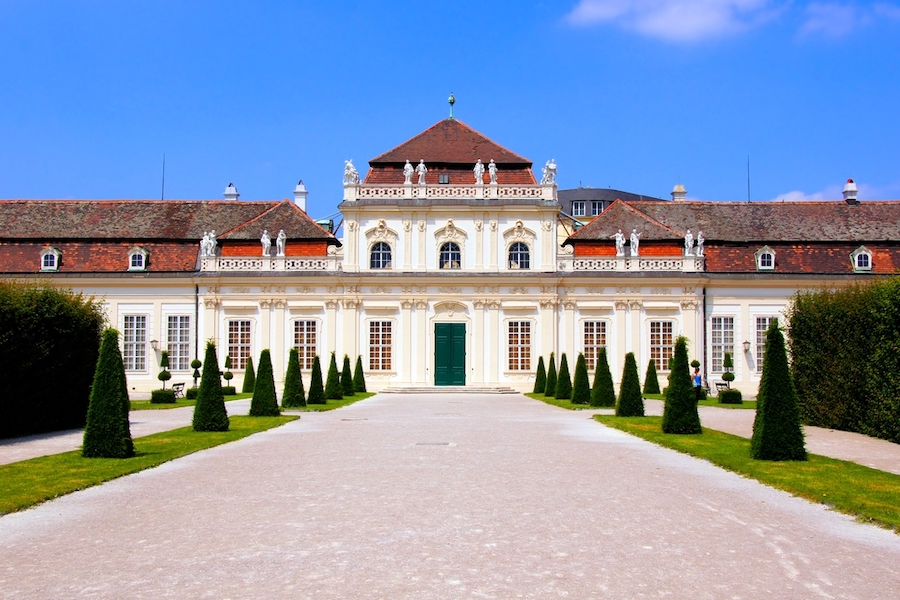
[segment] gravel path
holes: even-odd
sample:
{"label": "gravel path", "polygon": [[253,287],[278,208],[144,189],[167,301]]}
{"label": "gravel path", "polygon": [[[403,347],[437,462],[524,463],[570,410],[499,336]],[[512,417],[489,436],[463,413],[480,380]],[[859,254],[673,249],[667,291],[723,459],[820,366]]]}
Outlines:
{"label": "gravel path", "polygon": [[304,414],[302,420],[0,518],[0,598],[611,598],[896,598],[900,593],[900,536],[875,528],[693,459],[601,426],[583,412],[564,411],[517,395],[382,395],[333,412]]}

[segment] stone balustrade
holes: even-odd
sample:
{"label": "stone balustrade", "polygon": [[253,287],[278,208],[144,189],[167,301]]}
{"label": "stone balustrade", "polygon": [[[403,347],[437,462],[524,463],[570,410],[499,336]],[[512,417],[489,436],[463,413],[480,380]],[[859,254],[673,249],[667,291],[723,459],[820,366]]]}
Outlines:
{"label": "stone balustrade", "polygon": [[339,270],[339,258],[334,256],[322,257],[227,257],[218,256],[201,258],[201,272],[285,272],[308,271],[334,272]]}
{"label": "stone balustrade", "polygon": [[448,184],[426,185],[412,184],[390,185],[364,184],[345,184],[343,200],[349,202],[367,199],[441,199],[446,198],[463,200],[467,199],[482,200],[498,200],[515,198],[524,199],[530,198],[553,202],[557,200],[557,188],[555,184],[532,185],[506,184],[458,185]]}
{"label": "stone balustrade", "polygon": [[570,255],[569,256],[559,256],[558,263],[559,270],[568,272],[579,271],[632,272],[654,271],[675,272],[703,272],[705,268],[705,257],[686,256],[664,257],[649,256],[645,257],[612,256],[606,257],[576,258]]}

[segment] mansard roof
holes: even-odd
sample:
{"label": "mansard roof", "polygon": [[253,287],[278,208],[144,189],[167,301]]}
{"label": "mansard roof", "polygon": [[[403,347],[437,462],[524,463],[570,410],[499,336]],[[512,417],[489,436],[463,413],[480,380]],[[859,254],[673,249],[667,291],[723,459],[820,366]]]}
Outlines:
{"label": "mansard roof", "polygon": [[900,201],[864,201],[853,205],[840,201],[792,202],[763,202],[753,203],[684,201],[662,202],[625,202],[621,200],[614,203],[590,223],[568,238],[573,243],[611,239],[618,228],[636,228],[639,232],[643,231],[642,240],[681,238],[689,228],[695,235],[699,229],[708,241],[734,242],[844,242],[900,241]]}
{"label": "mansard roof", "polygon": [[[408,159],[413,166],[423,159],[428,169],[426,183],[436,185],[442,183],[438,175],[447,175],[449,184],[471,184],[475,182],[472,170],[479,158],[486,167],[492,159],[498,167],[498,184],[536,185],[531,161],[507,149],[460,121],[453,119],[445,119],[403,143],[369,161],[370,168],[364,180],[365,184],[402,184],[404,180],[402,169]],[[485,171],[485,182],[489,177]]]}
{"label": "mansard roof", "polygon": [[188,240],[194,243],[208,230],[215,229],[221,239],[258,239],[263,228],[278,231],[284,228],[289,240],[325,240],[337,244],[337,240],[313,221],[298,207],[289,201],[274,202],[165,200],[0,200],[0,239],[49,241],[54,240]]}

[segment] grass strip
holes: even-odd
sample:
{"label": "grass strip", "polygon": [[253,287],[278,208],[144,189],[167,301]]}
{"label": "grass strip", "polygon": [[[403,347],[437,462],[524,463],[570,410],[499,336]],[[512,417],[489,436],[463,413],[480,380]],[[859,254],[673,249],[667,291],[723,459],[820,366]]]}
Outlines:
{"label": "grass strip", "polygon": [[195,452],[237,440],[262,431],[276,427],[297,419],[297,416],[261,417],[231,416],[229,432],[194,432],[191,426],[134,439],[136,454],[133,458],[123,459],[83,458],[80,450],[40,457],[0,466],[0,515],[22,510],[45,501],[126,475],[134,473]]}
{"label": "grass strip", "polygon": [[[727,404],[719,403],[717,397],[709,397],[706,399],[698,402],[698,406],[711,406],[719,408],[734,409],[756,409],[756,400],[743,400],[743,404]],[[643,394],[643,398],[646,399],[665,401],[665,395],[660,393],[661,394]]]}
{"label": "grass strip", "polygon": [[305,407],[296,409],[282,409],[288,411],[296,410],[304,412],[323,412],[333,410],[347,406],[376,394],[373,392],[357,392],[352,396],[347,396],[340,400],[326,400],[326,404],[309,404]]}
{"label": "grass strip", "polygon": [[[152,403],[148,400],[134,400],[130,401],[130,411],[141,410],[162,410],[186,407],[195,405],[196,400],[192,399],[178,398],[175,403]],[[229,395],[224,397],[226,402],[244,399],[252,397],[253,393],[241,393],[234,395]]]}
{"label": "grass strip", "polygon": [[900,533],[900,476],[854,463],[812,454],[807,462],[787,461],[760,461],[750,458],[750,440],[745,438],[705,428],[702,435],[663,434],[661,430],[661,417],[627,418],[595,414],[594,419],[603,424],[631,434],[656,444],[699,458],[767,485],[856,517],[860,522],[871,522]]}
{"label": "grass strip", "polygon": [[613,407],[593,407],[588,404],[575,404],[568,400],[562,400],[539,393],[525,393],[524,395],[528,397],[542,401],[548,404],[570,410],[613,410]]}

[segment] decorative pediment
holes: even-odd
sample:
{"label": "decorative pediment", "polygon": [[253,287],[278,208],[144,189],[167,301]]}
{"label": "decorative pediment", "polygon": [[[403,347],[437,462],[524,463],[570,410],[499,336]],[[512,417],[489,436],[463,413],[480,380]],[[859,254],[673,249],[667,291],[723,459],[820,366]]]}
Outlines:
{"label": "decorative pediment", "polygon": [[445,226],[435,232],[435,238],[438,243],[453,242],[460,244],[464,242],[467,237],[466,232],[456,227],[452,219],[448,219]]}
{"label": "decorative pediment", "polygon": [[433,308],[434,308],[435,317],[455,317],[466,316],[468,310],[466,305],[460,302],[449,300],[436,303]]}
{"label": "decorative pediment", "polygon": [[385,219],[381,219],[375,227],[366,231],[365,235],[368,242],[370,244],[378,242],[385,242],[393,246],[396,242],[398,235],[396,232],[387,227]]}
{"label": "decorative pediment", "polygon": [[507,245],[517,242],[521,242],[530,246],[533,245],[535,238],[535,233],[531,230],[525,227],[521,220],[517,220],[514,227],[511,228],[504,232],[503,235]]}

